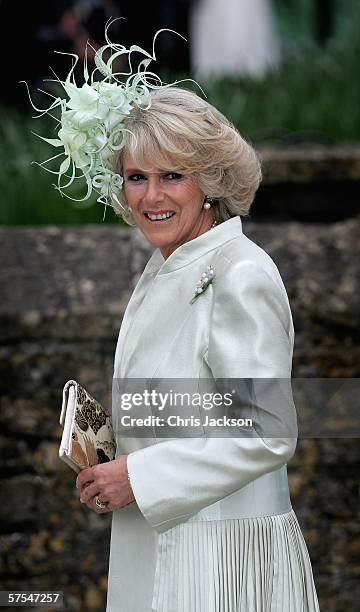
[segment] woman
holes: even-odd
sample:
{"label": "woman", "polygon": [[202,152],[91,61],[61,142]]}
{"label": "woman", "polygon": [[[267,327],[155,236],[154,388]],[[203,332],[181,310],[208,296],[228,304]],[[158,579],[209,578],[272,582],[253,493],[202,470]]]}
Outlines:
{"label": "woman", "polygon": [[[172,87],[151,92],[151,108],[134,110],[127,119],[126,145],[119,154],[118,164],[125,181],[117,202],[126,209],[126,221],[137,226],[156,248],[133,293],[122,322],[115,356],[114,379],[158,381],[188,381],[197,389],[204,389],[210,382],[231,380],[237,389],[244,379],[261,382],[290,378],[294,335],[288,298],[276,265],[260,247],[243,235],[240,215],[247,215],[262,175],[256,154],[220,112],[193,93]],[[114,461],[81,471],[77,480],[82,502],[97,513],[113,512],[107,612],[266,612],[313,612],[319,609],[307,549],[289,499],[286,466],[295,449],[293,404],[289,401],[282,415],[267,392],[257,407],[256,435],[205,435],[174,439],[162,439],[126,436],[116,401],[112,407],[119,454]],[[261,419],[266,413],[278,423],[275,434],[261,434]],[[141,405],[136,414],[148,415],[148,407]]]}

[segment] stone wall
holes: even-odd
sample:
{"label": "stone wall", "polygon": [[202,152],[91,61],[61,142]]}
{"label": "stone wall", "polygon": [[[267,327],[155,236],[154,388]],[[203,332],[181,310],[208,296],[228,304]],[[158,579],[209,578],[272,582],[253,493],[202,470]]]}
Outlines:
{"label": "stone wall", "polygon": [[[83,226],[79,227],[0,228],[1,275],[0,330],[2,341],[0,352],[1,391],[0,432],[0,487],[2,494],[0,508],[0,589],[58,589],[64,591],[67,611],[105,610],[111,515],[97,516],[79,503],[73,472],[57,458],[61,430],[58,423],[63,383],[70,378],[77,378],[104,404],[109,406],[114,352],[121,319],[132,289],[151,251],[137,231],[111,226]],[[279,267],[288,291],[293,312],[296,335],[293,377],[358,377],[360,366],[358,339],[359,319],[359,216],[330,224],[290,222],[260,223],[244,220],[244,232],[269,252]],[[357,531],[358,504],[356,479],[359,463],[358,440],[347,439],[299,440],[297,454],[288,466],[293,503],[308,544],[322,608],[326,612],[351,612],[356,609],[359,566],[356,561],[360,546]]]}

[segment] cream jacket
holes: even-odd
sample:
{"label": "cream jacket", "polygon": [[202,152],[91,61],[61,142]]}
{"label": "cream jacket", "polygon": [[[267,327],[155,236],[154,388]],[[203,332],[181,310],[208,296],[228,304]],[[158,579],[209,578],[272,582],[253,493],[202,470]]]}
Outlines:
{"label": "cream jacket", "polygon": [[[128,378],[158,381],[169,379],[191,379],[196,387],[204,381],[219,379],[289,379],[291,374],[294,332],[288,297],[276,265],[267,253],[243,234],[240,217],[234,217],[180,247],[165,261],[158,249],[153,253],[130,299],[120,331],[115,355],[114,380]],[[273,437],[227,437],[207,436],[178,439],[140,438],[122,436],[124,431],[119,424],[118,410],[113,406],[113,418],[119,453],[128,453],[128,471],[136,502],[114,513],[114,521],[121,520],[121,514],[140,513],[150,527],[160,534],[181,523],[206,520],[266,516],[291,511],[285,463],[293,456],[297,437],[278,434]],[[209,264],[214,268],[215,279],[203,294],[191,303],[197,283]],[[296,429],[295,407],[289,400],[287,413],[273,415],[280,425],[277,431],[282,432],[281,418]],[[278,409],[273,401],[267,405],[265,392],[257,414]]]}

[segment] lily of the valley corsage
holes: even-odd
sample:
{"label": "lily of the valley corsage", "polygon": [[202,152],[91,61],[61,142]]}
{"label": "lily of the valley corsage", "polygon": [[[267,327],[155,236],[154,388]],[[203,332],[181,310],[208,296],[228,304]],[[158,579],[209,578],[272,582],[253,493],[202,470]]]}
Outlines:
{"label": "lily of the valley corsage", "polygon": [[190,302],[190,305],[194,303],[196,299],[206,291],[210,284],[212,284],[215,278],[214,270],[212,266],[210,265],[206,267],[206,272],[202,273],[201,278],[197,283],[194,295]]}

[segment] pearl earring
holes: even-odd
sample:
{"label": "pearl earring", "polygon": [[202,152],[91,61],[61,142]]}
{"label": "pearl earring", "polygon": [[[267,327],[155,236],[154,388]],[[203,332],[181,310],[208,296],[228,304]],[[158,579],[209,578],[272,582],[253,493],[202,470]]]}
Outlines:
{"label": "pearl earring", "polygon": [[207,210],[209,210],[211,207],[213,203],[213,199],[207,196],[206,195],[205,201],[203,205],[203,208]]}

